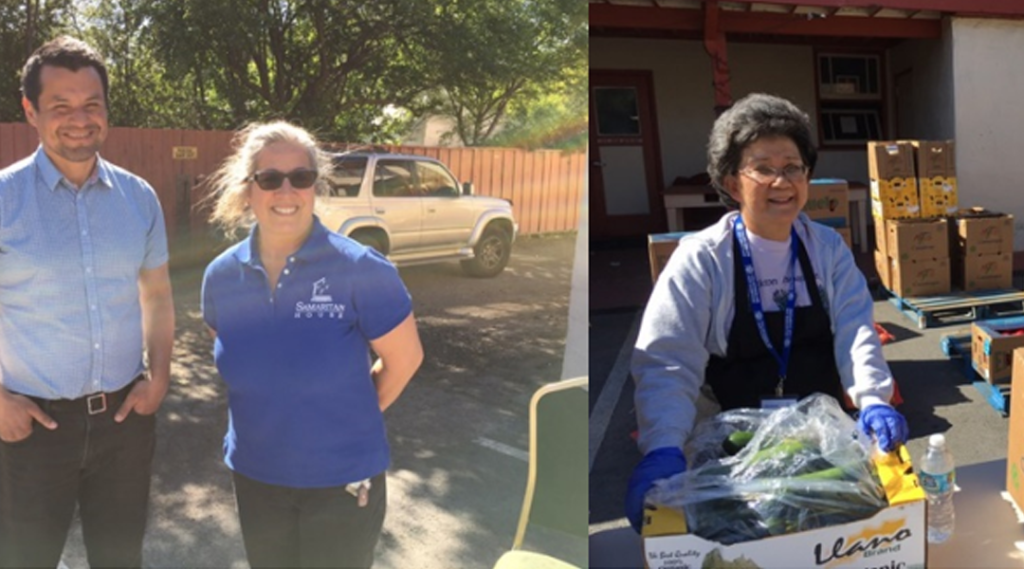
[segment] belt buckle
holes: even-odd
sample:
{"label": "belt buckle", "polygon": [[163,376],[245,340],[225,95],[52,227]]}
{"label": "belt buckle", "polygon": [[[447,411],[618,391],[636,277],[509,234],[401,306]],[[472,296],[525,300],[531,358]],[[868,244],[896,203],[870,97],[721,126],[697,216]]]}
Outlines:
{"label": "belt buckle", "polygon": [[106,393],[100,393],[90,396],[86,399],[88,414],[93,415],[103,413],[107,410]]}

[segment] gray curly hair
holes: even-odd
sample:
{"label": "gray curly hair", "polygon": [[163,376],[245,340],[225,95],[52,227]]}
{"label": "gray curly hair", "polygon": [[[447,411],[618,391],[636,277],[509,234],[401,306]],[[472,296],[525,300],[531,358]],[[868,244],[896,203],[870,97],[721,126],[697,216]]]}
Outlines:
{"label": "gray curly hair", "polygon": [[708,165],[707,170],[712,183],[724,204],[731,209],[739,209],[739,204],[725,191],[724,182],[725,177],[738,174],[743,150],[750,144],[759,139],[779,136],[791,139],[796,145],[804,163],[812,171],[817,161],[817,151],[812,141],[812,133],[808,116],[790,101],[776,96],[755,92],[738,101],[715,121],[710,134],[707,150]]}
{"label": "gray curly hair", "polygon": [[323,173],[327,172],[331,159],[319,149],[317,139],[309,131],[281,120],[264,123],[251,123],[235,134],[232,142],[235,152],[227,158],[207,182],[212,191],[209,197],[213,202],[211,220],[220,226],[229,235],[235,235],[253,224],[256,220],[247,204],[247,195],[250,185],[248,179],[254,172],[258,153],[271,144],[282,142],[304,147],[310,155],[310,165],[321,173],[315,185],[317,195],[324,194],[325,185]]}

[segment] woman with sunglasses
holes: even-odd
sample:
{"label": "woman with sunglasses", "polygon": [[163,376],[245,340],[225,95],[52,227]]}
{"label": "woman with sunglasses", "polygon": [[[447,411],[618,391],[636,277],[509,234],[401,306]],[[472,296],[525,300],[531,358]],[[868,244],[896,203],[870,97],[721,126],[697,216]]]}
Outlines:
{"label": "woman with sunglasses", "polygon": [[873,324],[873,301],[864,278],[840,235],[829,227],[812,222],[801,211],[808,198],[809,177],[817,159],[808,116],[786,99],[755,93],[738,102],[715,121],[708,145],[708,173],[723,203],[731,210],[711,227],[682,239],[656,284],[645,310],[632,361],[640,450],[645,454],[629,481],[626,502],[627,517],[639,532],[645,495],[656,480],[670,477],[687,469],[682,450],[700,410],[715,409],[701,398],[707,394],[723,409],[783,406],[818,391],[842,401],[848,397],[861,410],[858,426],[888,452],[908,438],[906,419],[889,405],[894,383]]}
{"label": "woman with sunglasses", "polygon": [[236,150],[211,179],[215,199],[212,218],[230,232],[252,225],[247,237],[218,256],[205,270],[202,295],[202,315],[214,338],[214,359],[228,389],[229,426],[224,442],[225,462],[232,469],[238,512],[248,559],[252,567],[371,567],[386,508],[385,472],[390,460],[382,412],[395,401],[421,363],[423,356],[409,295],[393,265],[375,251],[326,229],[314,214],[320,172],[329,165],[311,134],[302,129],[281,121],[248,126],[236,138]]}

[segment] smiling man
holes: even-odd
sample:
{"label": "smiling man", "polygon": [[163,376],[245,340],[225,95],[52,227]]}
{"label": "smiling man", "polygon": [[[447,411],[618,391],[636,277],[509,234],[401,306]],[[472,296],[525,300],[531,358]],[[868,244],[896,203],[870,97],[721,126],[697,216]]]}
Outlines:
{"label": "smiling man", "polygon": [[75,508],[79,507],[89,562],[92,567],[140,567],[155,437],[155,415],[168,387],[174,322],[164,218],[156,194],[144,180],[103,160],[98,153],[107,135],[108,78],[104,62],[91,46],[66,36],[43,45],[28,60],[22,72],[22,104],[28,121],[38,132],[40,147],[30,156],[0,172],[0,565],[14,567],[57,567]]}

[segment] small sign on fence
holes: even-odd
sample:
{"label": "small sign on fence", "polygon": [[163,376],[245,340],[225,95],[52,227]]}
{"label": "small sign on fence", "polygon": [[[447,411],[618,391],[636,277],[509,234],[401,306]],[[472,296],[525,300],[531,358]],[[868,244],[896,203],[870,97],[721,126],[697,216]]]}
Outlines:
{"label": "small sign on fence", "polygon": [[198,147],[192,146],[175,146],[172,151],[173,159],[176,160],[195,160],[198,156]]}

